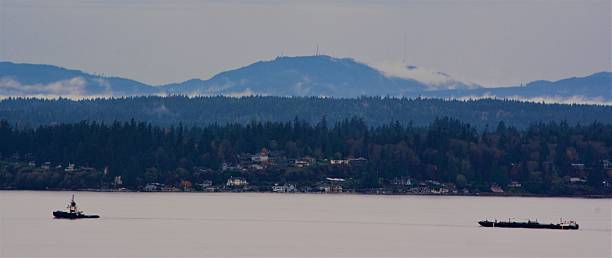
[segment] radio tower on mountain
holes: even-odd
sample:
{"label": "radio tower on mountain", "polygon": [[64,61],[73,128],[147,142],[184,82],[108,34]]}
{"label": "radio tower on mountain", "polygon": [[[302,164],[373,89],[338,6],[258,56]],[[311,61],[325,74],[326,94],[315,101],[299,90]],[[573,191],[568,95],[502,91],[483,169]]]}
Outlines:
{"label": "radio tower on mountain", "polygon": [[407,37],[406,33],[404,33],[403,42],[403,47],[402,64],[405,65],[406,65],[406,54],[407,48],[406,50],[407,46],[406,47],[407,43]]}

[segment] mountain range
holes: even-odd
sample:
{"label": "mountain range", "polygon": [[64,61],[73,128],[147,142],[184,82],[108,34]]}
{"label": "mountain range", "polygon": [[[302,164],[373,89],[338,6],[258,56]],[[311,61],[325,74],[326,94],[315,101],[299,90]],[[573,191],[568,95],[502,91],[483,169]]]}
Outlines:
{"label": "mountain range", "polygon": [[352,98],[362,96],[423,97],[464,99],[491,98],[578,103],[612,104],[612,72],[601,72],[585,77],[576,77],[555,81],[534,81],[525,85],[492,88],[458,80],[447,74],[407,65],[392,69],[375,68],[348,58],[338,58],[322,55],[315,56],[279,57],[272,60],[258,62],[236,69],[222,72],[206,80],[196,79],[163,85],[151,85],[125,78],[102,76],[45,64],[24,64],[9,62],[0,62],[0,97],[63,97],[72,98],[95,97],[116,97],[150,95],[168,95],[209,96],[213,95],[236,96],[260,95],[267,96],[310,96],[344,98]]}

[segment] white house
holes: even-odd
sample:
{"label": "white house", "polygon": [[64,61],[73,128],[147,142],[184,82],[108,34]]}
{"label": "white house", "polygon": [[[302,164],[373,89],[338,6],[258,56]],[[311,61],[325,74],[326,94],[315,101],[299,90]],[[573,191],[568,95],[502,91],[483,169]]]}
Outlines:
{"label": "white house", "polygon": [[76,171],[75,164],[71,163],[69,163],[69,165],[63,170],[66,172],[72,172]]}
{"label": "white house", "polygon": [[396,178],[398,177],[391,179],[391,183],[392,185],[403,186],[408,186],[412,185],[412,182],[410,178],[404,178],[406,177]]}
{"label": "white house", "polygon": [[213,184],[214,183],[210,180],[203,180],[202,183],[198,184],[202,189],[209,187],[211,187]]}
{"label": "white house", "polygon": [[333,165],[347,165],[351,162],[350,161],[345,159],[342,159],[338,160],[330,160],[330,164]]}
{"label": "white house", "polygon": [[508,185],[508,187],[513,188],[521,188],[522,186],[522,184],[520,182],[516,181],[511,181]]}
{"label": "white house", "polygon": [[577,177],[572,177],[568,180],[572,183],[586,183],[587,181],[587,180]]}
{"label": "white house", "polygon": [[272,186],[272,191],[275,192],[283,193],[286,192],[295,192],[296,190],[296,189],[295,185],[289,184],[282,185],[274,184],[276,185]]}
{"label": "white house", "polygon": [[160,189],[164,186],[158,183],[149,183],[144,187],[144,191],[150,192],[155,191],[160,191]]}
{"label": "white house", "polygon": [[605,169],[612,169],[612,162],[609,160],[602,160],[604,170]]}
{"label": "white house", "polygon": [[231,177],[227,180],[226,185],[227,186],[244,186],[248,185],[248,183],[246,179],[238,177]]}
{"label": "white house", "polygon": [[120,176],[115,176],[114,179],[114,185],[122,185],[123,183],[122,181],[122,177]]}
{"label": "white house", "polygon": [[268,152],[265,148],[261,150],[260,153],[256,154],[250,157],[252,162],[256,162],[260,163],[269,161],[269,156]]}

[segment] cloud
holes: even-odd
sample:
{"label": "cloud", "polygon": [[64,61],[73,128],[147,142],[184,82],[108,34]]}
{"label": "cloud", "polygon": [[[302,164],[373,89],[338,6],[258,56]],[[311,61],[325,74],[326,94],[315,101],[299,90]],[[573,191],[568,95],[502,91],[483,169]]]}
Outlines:
{"label": "cloud", "polygon": [[386,62],[371,64],[370,65],[380,71],[385,75],[389,77],[394,77],[417,80],[429,86],[428,90],[458,89],[456,88],[477,88],[480,86],[471,82],[462,82],[444,73],[431,70],[398,62]]}
{"label": "cloud", "polygon": [[453,98],[460,100],[490,99],[504,99],[515,100],[525,102],[543,103],[550,104],[580,104],[597,105],[601,105],[612,106],[612,101],[608,101],[601,97],[593,98],[589,98],[582,96],[571,96],[571,97],[553,96],[526,97],[517,95],[509,96],[498,97],[489,93],[481,95],[464,96]]}
{"label": "cloud", "polygon": [[306,95],[311,91],[311,87],[307,86],[309,85],[311,80],[310,79],[308,76],[304,76],[301,81],[300,81],[296,83],[291,87],[294,91],[295,94],[300,95]]}
{"label": "cloud", "polygon": [[[204,89],[197,89],[193,92],[194,94],[209,95],[213,95],[218,94],[233,87],[237,85],[235,82],[225,79],[225,81],[221,84],[215,84],[211,85]],[[240,83],[245,83],[241,81]]]}
{"label": "cloud", "polygon": [[112,88],[110,84],[107,79],[101,78],[94,78],[93,80],[98,83],[98,85],[102,86],[104,88],[104,92],[112,92]]}
{"label": "cloud", "polygon": [[108,97],[112,96],[110,85],[106,80],[100,79],[99,84],[103,86],[104,90],[98,94],[89,94],[87,90],[87,81],[81,77],[76,77],[47,84],[21,84],[20,82],[9,77],[2,77],[0,80],[0,97],[25,97],[48,98],[59,98],[59,97],[75,99],[98,97]]}
{"label": "cloud", "polygon": [[225,96],[232,97],[242,97],[258,95],[259,96],[264,96],[267,94],[260,94],[256,93],[249,88],[248,88],[241,92],[231,92],[226,94],[222,94]]}
{"label": "cloud", "polygon": [[153,114],[162,116],[173,115],[177,115],[169,109],[164,103],[161,103],[161,105],[157,107],[150,110],[150,113]]}

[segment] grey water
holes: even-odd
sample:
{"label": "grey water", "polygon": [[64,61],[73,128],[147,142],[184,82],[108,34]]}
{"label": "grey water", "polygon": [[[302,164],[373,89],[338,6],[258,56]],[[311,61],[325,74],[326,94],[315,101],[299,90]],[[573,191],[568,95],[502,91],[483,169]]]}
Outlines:
{"label": "grey water", "polygon": [[[340,257],[612,257],[611,242],[612,199],[507,197],[396,196],[329,194],[214,193],[116,193],[74,192],[79,208],[88,213],[101,215],[101,219],[66,220],[52,219],[51,211],[65,208],[73,192],[29,191],[0,191],[0,257]],[[577,220],[580,225],[580,230],[570,230],[482,228],[477,223],[478,219],[537,219],[541,222],[558,222],[561,218]]]}

